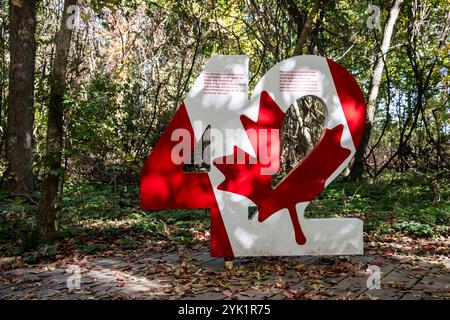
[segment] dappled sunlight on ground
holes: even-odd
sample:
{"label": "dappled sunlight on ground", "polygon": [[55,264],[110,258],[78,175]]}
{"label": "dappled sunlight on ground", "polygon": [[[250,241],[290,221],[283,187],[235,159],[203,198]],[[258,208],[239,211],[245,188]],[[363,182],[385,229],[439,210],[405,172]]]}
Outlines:
{"label": "dappled sunlight on ground", "polygon": [[[67,259],[51,264],[37,265],[5,271],[0,274],[0,298],[5,299],[204,299],[433,299],[441,298],[450,299],[450,269],[448,253],[441,255],[427,251],[418,252],[419,247],[436,248],[437,242],[417,243],[411,247],[409,241],[372,244],[370,241],[366,247],[366,254],[362,256],[342,257],[268,257],[235,259],[233,271],[224,271],[223,260],[210,257],[206,246],[191,251],[184,247],[174,248],[165,253],[146,250],[125,251],[119,254],[102,257],[87,256],[80,259]],[[380,267],[381,275],[381,289],[368,290],[366,282],[371,273],[367,268],[370,264]],[[67,287],[67,279],[71,274],[67,269],[72,265],[79,266],[81,278],[80,288],[71,291]]]}

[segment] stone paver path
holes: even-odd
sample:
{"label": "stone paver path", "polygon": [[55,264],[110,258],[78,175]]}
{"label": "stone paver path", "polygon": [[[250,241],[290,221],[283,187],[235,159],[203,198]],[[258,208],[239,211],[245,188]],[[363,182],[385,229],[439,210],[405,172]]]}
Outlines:
{"label": "stone paver path", "polygon": [[[206,248],[187,254],[180,254],[175,250],[164,255],[145,252],[139,254],[92,258],[52,265],[39,266],[10,270],[0,273],[0,299],[7,299],[303,299],[450,299],[450,276],[448,263],[437,264],[421,259],[404,259],[397,257],[364,256],[342,257],[292,257],[235,259],[235,268],[230,272],[223,270],[223,260],[210,257]],[[371,274],[367,269],[368,265],[379,266],[381,273],[381,288],[368,290],[366,281]]]}

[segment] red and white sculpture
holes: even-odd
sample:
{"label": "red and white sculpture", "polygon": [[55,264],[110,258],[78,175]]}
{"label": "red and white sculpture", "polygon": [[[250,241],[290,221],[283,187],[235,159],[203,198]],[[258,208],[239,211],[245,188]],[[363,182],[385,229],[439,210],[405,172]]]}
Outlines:
{"label": "red and white sculpture", "polygon": [[[363,95],[356,81],[346,69],[334,62],[318,56],[300,56],[291,58],[278,63],[265,74],[254,90],[252,97],[248,100],[248,56],[226,56],[220,55],[210,59],[145,163],[141,173],[141,208],[155,210],[189,208],[210,208],[211,230],[211,255],[218,257],[285,255],[343,255],[363,253],[363,224],[361,220],[350,218],[304,219],[306,206],[335,178],[343,171],[354,155],[364,132],[365,104]],[[327,114],[324,133],[320,141],[301,162],[276,185],[272,187],[272,177],[280,168],[280,131],[285,113],[295,100],[310,95],[320,98],[326,107]],[[208,152],[212,160],[209,172],[183,172],[183,161],[174,161],[174,154],[181,154],[182,159],[188,159],[190,155],[186,150],[180,152],[180,146],[188,144],[191,150],[197,147],[207,126],[212,130],[212,140]],[[249,220],[248,207],[257,207],[257,214]]]}

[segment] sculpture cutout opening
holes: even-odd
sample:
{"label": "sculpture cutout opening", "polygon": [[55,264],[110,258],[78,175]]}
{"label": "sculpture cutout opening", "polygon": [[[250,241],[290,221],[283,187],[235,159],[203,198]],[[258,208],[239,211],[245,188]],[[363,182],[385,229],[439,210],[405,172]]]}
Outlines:
{"label": "sculpture cutout opening", "polygon": [[282,125],[281,132],[280,171],[272,177],[272,185],[274,186],[288,173],[297,165],[301,162],[313,147],[318,143],[324,132],[325,121],[326,117],[326,110],[323,102],[315,96],[307,96],[296,100],[287,110]]}

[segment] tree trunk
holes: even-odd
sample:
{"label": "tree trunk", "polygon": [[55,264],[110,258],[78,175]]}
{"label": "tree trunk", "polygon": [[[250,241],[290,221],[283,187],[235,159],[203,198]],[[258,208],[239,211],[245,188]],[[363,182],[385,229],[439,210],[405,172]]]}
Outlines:
{"label": "tree trunk", "polygon": [[[6,117],[6,112],[3,111],[6,106],[4,103],[5,86],[6,64],[6,54],[5,50],[6,46],[6,29],[5,27],[6,23],[4,17],[0,17],[0,24],[1,22],[0,29],[0,129],[1,133],[0,140],[0,155],[2,152],[4,143],[6,136],[4,133],[6,130],[6,126],[4,120]],[[7,5],[2,0],[0,3],[2,5]]]}
{"label": "tree trunk", "polygon": [[[297,35],[298,39],[293,56],[302,55],[312,26],[313,21],[319,11],[321,2],[320,0],[315,0],[311,9],[305,19],[295,1],[287,1],[285,2],[288,12],[293,18],[297,20]],[[312,148],[311,128],[308,127],[309,123],[308,116],[305,105],[305,101],[300,102],[303,113],[300,112],[300,106],[298,101],[295,101],[292,106],[299,126],[300,132],[295,134],[301,135],[301,144],[300,146],[302,155],[306,155],[308,150]],[[295,149],[292,145],[285,159],[287,167],[289,167],[288,163],[294,164],[298,156]]]}
{"label": "tree trunk", "polygon": [[315,0],[315,1],[311,10],[307,17],[301,33],[294,51],[294,56],[303,54],[303,49],[306,43],[308,35],[312,25],[313,20],[319,10],[320,6],[320,0]]}
{"label": "tree trunk", "polygon": [[69,53],[72,34],[72,28],[68,27],[67,22],[70,15],[67,11],[68,7],[76,4],[77,0],[65,0],[63,13],[59,32],[56,38],[55,45],[55,58],[52,65],[50,96],[48,110],[47,133],[46,141],[47,145],[45,164],[48,171],[42,187],[42,195],[39,206],[38,219],[39,232],[42,237],[47,238],[51,238],[55,233],[57,229],[58,193],[58,188],[61,172],[61,165],[63,142],[63,132],[64,98],[66,83],[66,70]]}
{"label": "tree trunk", "polygon": [[355,159],[351,170],[350,177],[353,180],[360,180],[365,169],[365,156],[369,142],[373,123],[379,89],[381,83],[382,75],[385,65],[386,57],[390,44],[395,24],[398,17],[403,0],[395,0],[390,12],[389,18],[385,26],[384,30],[382,43],[380,49],[380,54],[375,61],[375,65],[371,81],[367,107],[365,132],[355,155]]}
{"label": "tree trunk", "polygon": [[34,179],[32,171],[33,149],[34,98],[34,84],[36,44],[35,37],[37,0],[9,0],[10,31],[9,44],[10,55],[9,76],[9,92],[7,116],[6,141],[6,149],[7,169],[4,176],[4,180],[12,195],[26,195],[33,190]]}

